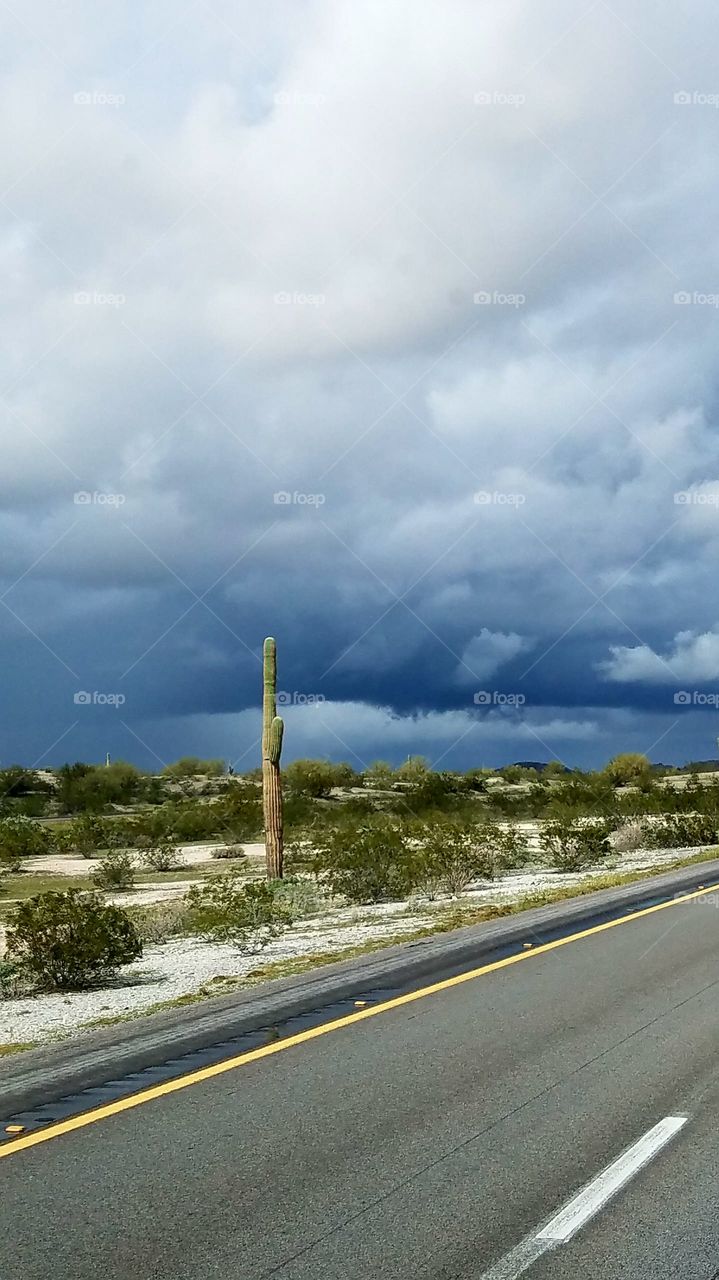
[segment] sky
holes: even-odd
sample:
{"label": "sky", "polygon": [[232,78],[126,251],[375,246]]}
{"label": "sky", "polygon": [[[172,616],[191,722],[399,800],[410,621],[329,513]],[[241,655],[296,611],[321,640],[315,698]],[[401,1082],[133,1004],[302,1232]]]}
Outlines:
{"label": "sky", "polygon": [[717,12],[710,0],[671,4],[564,0],[276,0],[114,0],[15,0],[0,7],[0,255],[2,262],[0,537],[0,765],[126,758],[152,770],[186,753],[223,757],[243,771],[259,764],[262,638],[276,636],[286,760],[310,754],[364,764],[422,754],[442,769],[553,759],[590,768],[627,749],[673,764],[717,755],[719,685],[717,351],[719,304]]}

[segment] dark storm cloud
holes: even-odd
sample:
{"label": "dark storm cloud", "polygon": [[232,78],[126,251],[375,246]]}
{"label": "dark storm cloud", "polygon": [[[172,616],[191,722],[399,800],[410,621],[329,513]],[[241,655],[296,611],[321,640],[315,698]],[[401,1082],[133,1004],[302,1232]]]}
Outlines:
{"label": "dark storm cloud", "polygon": [[[288,707],[288,753],[398,757],[417,750],[455,764],[568,754],[586,764],[627,746],[669,758],[706,754],[711,704],[675,705],[674,691],[710,691],[719,680],[719,614],[714,605],[719,513],[715,358],[719,295],[713,156],[719,125],[709,39],[712,10],[704,0],[658,24],[647,0],[580,11],[568,2],[500,6],[316,3],[259,10],[225,3],[180,15],[171,4],[114,6],[110,25],[86,5],[68,25],[51,5],[31,0],[23,29],[6,13],[0,98],[12,125],[0,151],[5,279],[2,507],[2,759],[122,754],[147,762],[195,749],[253,760],[261,639],[277,634],[284,688],[326,697],[319,716],[301,704]],[[122,693],[123,703],[76,704],[77,691]]]}

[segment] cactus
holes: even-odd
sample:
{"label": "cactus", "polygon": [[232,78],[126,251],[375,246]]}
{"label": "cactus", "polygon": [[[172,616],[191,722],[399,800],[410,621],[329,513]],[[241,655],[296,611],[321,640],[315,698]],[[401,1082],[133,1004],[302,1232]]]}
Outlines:
{"label": "cactus", "polygon": [[262,757],[263,801],[267,879],[283,878],[283,826],[280,760],[284,727],[283,720],[276,715],[276,645],[274,638],[268,637],[263,644],[263,712]]}

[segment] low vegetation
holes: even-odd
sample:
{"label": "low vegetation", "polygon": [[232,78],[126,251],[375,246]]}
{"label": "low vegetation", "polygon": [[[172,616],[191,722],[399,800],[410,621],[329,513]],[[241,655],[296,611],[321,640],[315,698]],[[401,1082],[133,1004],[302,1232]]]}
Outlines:
{"label": "low vegetation", "polygon": [[79,990],[112,978],[122,966],[132,962],[142,954],[142,941],[128,914],[119,907],[108,904],[98,894],[69,890],[63,893],[49,892],[30,899],[16,908],[9,926],[7,948],[8,959],[15,962],[20,973],[35,981],[42,990]]}
{"label": "low vegetation", "polygon": [[[515,908],[466,896],[469,890],[486,890],[508,873],[528,868],[571,875],[616,865],[618,856],[643,850],[712,848],[719,844],[719,783],[701,773],[658,772],[644,756],[625,752],[601,770],[583,773],[553,761],[543,770],[521,763],[496,771],[479,767],[460,773],[433,771],[422,757],[411,757],[398,767],[377,760],[360,774],[349,765],[319,760],[296,760],[284,769],[287,878],[280,881],[259,880],[243,845],[262,839],[262,813],[258,772],[228,777],[221,761],[186,757],[154,777],[121,762],[108,766],[68,765],[48,776],[15,765],[0,772],[0,885],[7,922],[7,954],[0,964],[0,996],[6,999],[19,992],[82,989],[115,980],[124,967],[141,957],[143,945],[160,945],[188,935],[250,954],[261,951],[299,920],[344,908],[408,901],[410,912],[430,909],[438,923],[465,916],[480,919]],[[79,856],[97,861],[85,882],[28,869],[47,854]],[[187,894],[156,903],[142,903],[140,889],[149,880],[195,879]],[[217,842],[211,856],[225,863],[179,870],[179,845]],[[111,902],[111,895],[135,891],[138,900],[125,909]],[[534,827],[530,841],[520,823]]]}

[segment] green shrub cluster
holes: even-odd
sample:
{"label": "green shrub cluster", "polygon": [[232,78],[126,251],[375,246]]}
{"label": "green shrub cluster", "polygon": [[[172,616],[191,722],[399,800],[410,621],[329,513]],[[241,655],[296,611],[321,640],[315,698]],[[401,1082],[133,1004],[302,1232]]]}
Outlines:
{"label": "green shrub cluster", "polygon": [[201,885],[194,885],[187,894],[188,927],[210,941],[230,943],[240,951],[252,953],[260,950],[287,928],[292,919],[287,902],[283,902],[276,882],[249,882],[234,869],[226,873],[211,877]]}
{"label": "green shrub cluster", "polygon": [[609,838],[611,826],[603,820],[559,819],[548,822],[541,832],[540,841],[544,860],[552,869],[562,872],[577,872],[595,864],[610,853]]}
{"label": "green shrub cluster", "polygon": [[64,892],[48,892],[29,899],[16,907],[9,922],[7,945],[8,959],[17,963],[21,971],[43,988],[54,990],[83,989],[112,977],[120,967],[137,959],[142,953],[142,942],[133,922],[123,909],[107,903],[99,894],[71,889]]}

